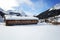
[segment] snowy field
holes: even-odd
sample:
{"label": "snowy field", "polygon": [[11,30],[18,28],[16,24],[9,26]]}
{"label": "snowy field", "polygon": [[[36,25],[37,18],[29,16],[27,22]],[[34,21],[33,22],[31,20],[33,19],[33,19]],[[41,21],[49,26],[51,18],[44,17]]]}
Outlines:
{"label": "snowy field", "polygon": [[41,23],[33,25],[21,25],[9,26],[5,26],[5,24],[4,23],[0,23],[0,40],[60,40],[60,25],[55,25],[43,23]]}
{"label": "snowy field", "polygon": [[55,25],[44,23],[40,23],[33,25],[19,25],[9,26],[5,26],[5,24],[0,16],[0,40],[60,40],[60,25]]}

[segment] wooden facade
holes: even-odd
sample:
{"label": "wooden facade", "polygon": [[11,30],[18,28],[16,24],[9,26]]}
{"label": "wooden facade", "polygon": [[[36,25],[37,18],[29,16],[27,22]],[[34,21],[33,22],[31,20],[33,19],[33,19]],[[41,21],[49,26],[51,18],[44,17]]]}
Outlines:
{"label": "wooden facade", "polygon": [[21,25],[32,24],[37,24],[38,22],[38,20],[6,20],[6,24],[7,26],[10,25]]}

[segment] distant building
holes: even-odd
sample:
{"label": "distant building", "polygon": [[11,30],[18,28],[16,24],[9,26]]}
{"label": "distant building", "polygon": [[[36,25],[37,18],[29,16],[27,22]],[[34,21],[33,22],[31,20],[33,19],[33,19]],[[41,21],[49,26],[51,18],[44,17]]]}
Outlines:
{"label": "distant building", "polygon": [[45,20],[48,20],[48,23],[56,24],[60,24],[60,15],[52,17],[51,17]]}

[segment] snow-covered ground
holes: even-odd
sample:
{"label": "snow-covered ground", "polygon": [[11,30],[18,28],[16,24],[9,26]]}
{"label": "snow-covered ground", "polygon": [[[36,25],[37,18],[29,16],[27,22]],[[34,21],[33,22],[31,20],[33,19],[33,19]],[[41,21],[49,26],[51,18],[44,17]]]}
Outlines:
{"label": "snow-covered ground", "polygon": [[43,23],[41,23],[33,25],[21,25],[9,26],[5,26],[5,23],[0,23],[0,40],[60,40],[60,25],[55,25]]}

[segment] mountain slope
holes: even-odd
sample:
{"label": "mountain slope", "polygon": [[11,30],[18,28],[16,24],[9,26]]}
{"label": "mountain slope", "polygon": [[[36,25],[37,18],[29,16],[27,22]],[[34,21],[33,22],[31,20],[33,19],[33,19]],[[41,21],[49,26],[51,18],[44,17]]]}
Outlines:
{"label": "mountain slope", "polygon": [[43,19],[56,16],[59,15],[60,15],[60,4],[56,4],[55,6],[43,12],[36,16],[37,17],[40,19]]}
{"label": "mountain slope", "polygon": [[23,11],[12,10],[8,10],[7,12],[8,14],[13,13],[17,13],[18,15],[18,13],[22,16],[26,16],[25,12]]}

